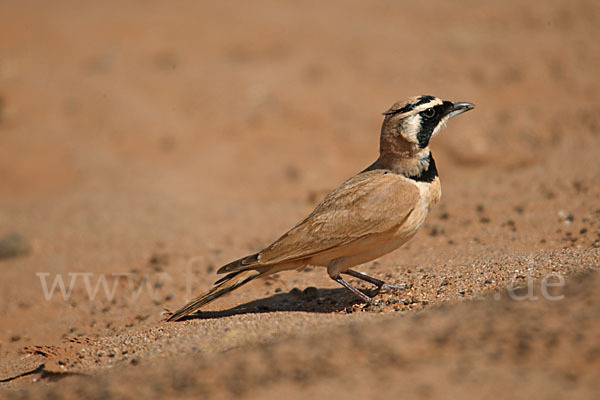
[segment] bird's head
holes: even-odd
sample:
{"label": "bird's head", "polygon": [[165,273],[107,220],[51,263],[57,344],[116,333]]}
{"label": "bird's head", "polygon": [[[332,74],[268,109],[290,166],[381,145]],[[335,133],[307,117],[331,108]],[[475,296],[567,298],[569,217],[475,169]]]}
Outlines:
{"label": "bird's head", "polygon": [[427,147],[431,138],[439,132],[450,118],[474,108],[473,104],[465,102],[455,102],[445,101],[432,96],[424,95],[412,97],[407,100],[396,103],[384,113],[385,117],[382,128],[381,152],[386,151],[385,147],[392,147],[388,150],[398,150],[416,152]]}

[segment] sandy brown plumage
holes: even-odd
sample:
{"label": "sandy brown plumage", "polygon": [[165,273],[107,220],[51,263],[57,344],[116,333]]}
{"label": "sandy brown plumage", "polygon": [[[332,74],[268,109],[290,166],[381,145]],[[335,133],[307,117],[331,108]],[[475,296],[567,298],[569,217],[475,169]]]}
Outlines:
{"label": "sandy brown plumage", "polygon": [[404,177],[394,174],[387,170],[365,171],[353,177],[325,197],[312,213],[269,246],[256,255],[222,267],[217,273],[231,272],[249,267],[265,267],[271,265],[318,258],[321,254],[338,250],[368,236],[386,231],[398,224],[412,211],[419,199],[419,192],[417,187]]}
{"label": "sandy brown plumage", "polygon": [[325,266],[330,277],[366,301],[370,301],[368,297],[341,278],[340,274],[347,274],[374,284],[380,288],[390,285],[349,268],[379,257],[397,248],[414,236],[432,207],[439,199],[441,192],[437,170],[428,146],[430,138],[435,135],[450,117],[474,107],[469,103],[454,103],[443,101],[432,96],[418,96],[396,104],[386,112],[380,138],[380,156],[369,168],[349,179],[325,197],[316,207],[313,212],[270,245],[258,253],[247,256],[221,267],[217,273],[229,273],[216,282],[214,288],[194,300],[170,316],[168,320],[179,320],[219,297],[257,278],[281,271],[301,268],[308,265]]}

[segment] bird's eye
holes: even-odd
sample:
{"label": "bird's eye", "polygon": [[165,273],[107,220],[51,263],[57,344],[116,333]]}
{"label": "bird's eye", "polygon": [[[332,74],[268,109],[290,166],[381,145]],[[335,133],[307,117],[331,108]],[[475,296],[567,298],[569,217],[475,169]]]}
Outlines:
{"label": "bird's eye", "polygon": [[426,118],[431,118],[435,116],[436,112],[437,111],[433,108],[429,108],[421,112],[422,115]]}

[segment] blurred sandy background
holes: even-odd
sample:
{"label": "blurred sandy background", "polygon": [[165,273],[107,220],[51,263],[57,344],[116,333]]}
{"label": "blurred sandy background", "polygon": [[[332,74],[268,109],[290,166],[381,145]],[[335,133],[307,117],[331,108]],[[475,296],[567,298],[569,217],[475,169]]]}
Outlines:
{"label": "blurred sandy background", "polygon": [[[448,398],[594,398],[599,392],[600,353],[597,286],[600,261],[600,5],[597,1],[311,2],[20,1],[0,0],[0,394],[13,398],[65,397],[218,397],[303,398],[309,396]],[[376,159],[381,113],[397,100],[420,93],[477,104],[477,109],[453,121],[432,143],[443,186],[443,198],[418,235],[405,248],[359,268],[380,278],[410,285],[406,292],[381,296],[382,307],[366,310],[319,270],[287,274],[252,284],[209,306],[203,317],[177,324],[162,322],[164,309],[175,310],[193,294],[205,289],[216,279],[215,268],[270,243],[312,209],[325,193]],[[38,273],[47,273],[48,284],[61,275],[68,287],[70,273],[92,273],[92,285],[104,273],[112,286],[115,274],[126,274],[143,290],[136,301],[125,278],[119,282],[112,300],[102,292],[91,301],[81,276],[66,302],[58,293],[46,302]],[[549,301],[541,294],[541,281],[553,272],[565,280],[551,292],[564,300]],[[506,289],[530,284],[539,300],[516,301]]]}

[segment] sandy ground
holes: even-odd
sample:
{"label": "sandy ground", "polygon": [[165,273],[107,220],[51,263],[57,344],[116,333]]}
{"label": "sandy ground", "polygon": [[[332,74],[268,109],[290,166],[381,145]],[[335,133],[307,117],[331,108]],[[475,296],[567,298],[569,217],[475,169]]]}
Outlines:
{"label": "sandy ground", "polygon": [[[88,1],[0,1],[0,398],[135,398],[140,397],[297,398],[333,396],[351,398],[597,398],[600,388],[600,133],[600,4],[596,1],[410,2],[230,2]],[[475,103],[478,108],[454,120],[432,143],[443,186],[443,198],[417,236],[400,250],[358,268],[386,281],[407,285],[406,291],[379,295],[379,306],[364,307],[319,269],[286,273],[253,283],[210,305],[205,312],[182,323],[164,323],[165,310],[174,310],[214,282],[216,267],[267,245],[312,209],[325,193],[376,159],[381,113],[395,101],[419,93]],[[64,299],[57,285],[52,296],[48,291],[58,279],[73,290]]]}

